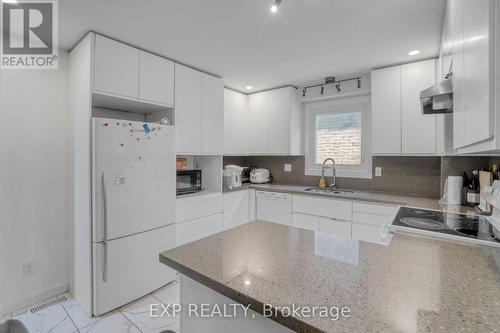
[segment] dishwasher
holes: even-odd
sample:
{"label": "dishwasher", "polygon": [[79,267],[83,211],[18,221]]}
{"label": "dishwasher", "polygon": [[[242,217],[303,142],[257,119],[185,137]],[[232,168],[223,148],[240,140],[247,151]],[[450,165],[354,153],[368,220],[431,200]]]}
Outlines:
{"label": "dishwasher", "polygon": [[292,195],[288,193],[271,192],[261,191],[256,191],[257,219],[286,225],[292,225]]}

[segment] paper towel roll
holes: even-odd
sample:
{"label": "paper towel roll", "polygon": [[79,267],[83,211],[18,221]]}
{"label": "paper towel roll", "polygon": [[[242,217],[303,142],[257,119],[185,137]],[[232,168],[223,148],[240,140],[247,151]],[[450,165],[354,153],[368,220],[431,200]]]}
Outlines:
{"label": "paper towel roll", "polygon": [[463,179],[462,176],[448,176],[447,180],[446,181],[445,188],[446,202],[449,204],[460,204],[461,202],[461,195],[463,183]]}

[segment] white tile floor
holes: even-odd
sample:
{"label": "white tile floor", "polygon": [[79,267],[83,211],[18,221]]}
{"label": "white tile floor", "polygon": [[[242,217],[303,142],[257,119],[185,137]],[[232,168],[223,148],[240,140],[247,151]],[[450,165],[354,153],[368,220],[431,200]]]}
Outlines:
{"label": "white tile floor", "polygon": [[178,281],[174,281],[166,286],[150,294],[117,310],[100,317],[89,318],[80,306],[69,294],[65,294],[67,300],[61,303],[53,305],[32,315],[27,308],[0,319],[0,323],[12,317],[21,321],[31,333],[123,333],[157,333],[169,330],[180,333],[180,323],[179,318],[170,318],[166,317],[156,318],[149,317],[149,304],[176,304],[180,302],[180,287]]}

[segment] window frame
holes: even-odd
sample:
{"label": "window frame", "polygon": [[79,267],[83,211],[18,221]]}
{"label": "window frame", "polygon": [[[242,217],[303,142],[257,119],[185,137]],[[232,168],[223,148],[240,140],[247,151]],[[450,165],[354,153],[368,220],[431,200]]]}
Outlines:
{"label": "window frame", "polygon": [[[354,112],[361,111],[361,165],[336,165],[336,177],[372,179],[371,135],[370,126],[370,100],[369,96],[360,96],[358,97],[346,97],[306,103],[305,108],[305,175],[321,176],[321,164],[315,164],[315,158],[316,116],[320,114],[339,113]],[[330,174],[327,171],[326,175]]]}

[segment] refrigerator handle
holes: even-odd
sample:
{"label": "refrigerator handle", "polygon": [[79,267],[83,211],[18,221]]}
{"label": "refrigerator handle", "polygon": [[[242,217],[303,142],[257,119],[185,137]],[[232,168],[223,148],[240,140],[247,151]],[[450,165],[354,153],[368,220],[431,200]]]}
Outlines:
{"label": "refrigerator handle", "polygon": [[104,171],[101,176],[102,185],[103,205],[103,254],[104,252],[103,259],[103,281],[106,282],[107,280],[108,258],[107,234],[107,222],[108,218],[107,199],[107,194]]}

